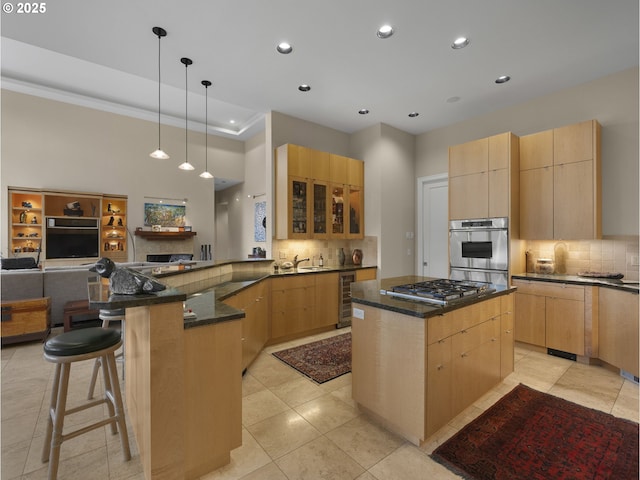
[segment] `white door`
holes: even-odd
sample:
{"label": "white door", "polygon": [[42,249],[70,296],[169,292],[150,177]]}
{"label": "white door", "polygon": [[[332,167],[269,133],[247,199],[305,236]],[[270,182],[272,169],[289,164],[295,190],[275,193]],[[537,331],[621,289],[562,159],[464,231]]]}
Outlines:
{"label": "white door", "polygon": [[418,183],[419,200],[418,209],[419,214],[418,245],[420,249],[418,260],[419,264],[416,270],[419,275],[440,278],[449,278],[449,269],[448,246],[449,241],[448,230],[448,178],[446,174],[419,178]]}

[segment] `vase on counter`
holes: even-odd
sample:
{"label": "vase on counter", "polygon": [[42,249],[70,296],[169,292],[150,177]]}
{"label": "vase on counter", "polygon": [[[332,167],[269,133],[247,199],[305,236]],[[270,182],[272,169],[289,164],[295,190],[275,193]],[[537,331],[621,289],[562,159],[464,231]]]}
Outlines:
{"label": "vase on counter", "polygon": [[353,264],[356,265],[361,265],[362,263],[363,252],[359,249],[354,249],[352,256]]}
{"label": "vase on counter", "polygon": [[339,248],[338,255],[339,266],[344,266],[345,262],[345,255],[344,250],[343,248]]}

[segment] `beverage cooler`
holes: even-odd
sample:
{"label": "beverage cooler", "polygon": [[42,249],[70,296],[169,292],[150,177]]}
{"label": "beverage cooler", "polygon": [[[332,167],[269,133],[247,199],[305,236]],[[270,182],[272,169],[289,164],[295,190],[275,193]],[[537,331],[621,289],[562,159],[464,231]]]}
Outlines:
{"label": "beverage cooler", "polygon": [[342,272],[339,276],[339,307],[337,328],[343,328],[351,325],[352,307],[350,287],[351,283],[355,281],[355,272]]}

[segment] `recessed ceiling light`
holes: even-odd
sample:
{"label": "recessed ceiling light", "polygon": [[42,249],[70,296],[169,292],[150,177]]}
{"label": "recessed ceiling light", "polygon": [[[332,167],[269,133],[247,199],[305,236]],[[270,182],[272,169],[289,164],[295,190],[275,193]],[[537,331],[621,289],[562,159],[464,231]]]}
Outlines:
{"label": "recessed ceiling light", "polygon": [[359,114],[364,115],[368,114],[369,113],[369,109],[363,108],[358,111]]}
{"label": "recessed ceiling light", "polygon": [[228,122],[231,124],[235,124],[236,122],[236,121],[232,119]]}
{"label": "recessed ceiling light", "polygon": [[414,118],[420,115],[419,114],[418,112],[412,112],[408,114],[409,117]]}
{"label": "recessed ceiling light", "polygon": [[298,87],[298,89],[302,92],[307,92],[311,90],[311,86],[306,84],[303,84]]}
{"label": "recessed ceiling light", "polygon": [[388,38],[393,35],[394,31],[392,26],[388,25],[383,25],[378,29],[377,34],[376,34],[378,38],[384,39]]}
{"label": "recessed ceiling light", "polygon": [[459,38],[455,39],[451,46],[452,49],[461,49],[469,45],[470,41],[471,40],[466,37],[457,37]]}
{"label": "recessed ceiling light", "polygon": [[462,98],[458,96],[453,96],[448,98],[447,98],[446,102],[449,103],[453,103],[457,102]]}
{"label": "recessed ceiling light", "polygon": [[503,76],[499,76],[495,81],[495,83],[500,84],[508,82],[511,78],[510,76],[506,75],[501,75]]}
{"label": "recessed ceiling light", "polygon": [[285,42],[281,42],[281,43],[277,45],[276,49],[279,53],[284,54],[288,54],[292,52],[293,48],[289,43]]}

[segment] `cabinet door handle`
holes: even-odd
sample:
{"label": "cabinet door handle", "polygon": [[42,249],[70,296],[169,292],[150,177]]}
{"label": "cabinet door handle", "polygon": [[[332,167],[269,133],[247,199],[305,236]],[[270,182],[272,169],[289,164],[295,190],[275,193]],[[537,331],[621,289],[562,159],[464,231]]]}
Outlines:
{"label": "cabinet door handle", "polygon": [[497,339],[495,337],[490,340],[493,342],[495,342]]}
{"label": "cabinet door handle", "polygon": [[462,331],[459,333],[465,334],[469,332],[466,330],[460,330]]}
{"label": "cabinet door handle", "polygon": [[444,365],[440,364],[437,366],[437,369],[438,371],[444,369]]}
{"label": "cabinet door handle", "polygon": [[441,344],[445,343],[445,340],[444,339],[440,339],[439,338],[438,343]]}
{"label": "cabinet door handle", "polygon": [[468,357],[468,353],[464,352],[461,354],[462,359],[463,358]]}
{"label": "cabinet door handle", "polygon": [[511,334],[512,332],[512,330],[506,330],[505,333],[507,334]]}

